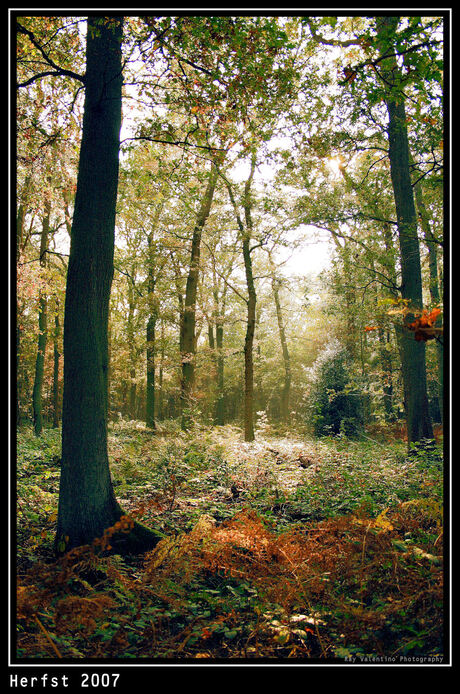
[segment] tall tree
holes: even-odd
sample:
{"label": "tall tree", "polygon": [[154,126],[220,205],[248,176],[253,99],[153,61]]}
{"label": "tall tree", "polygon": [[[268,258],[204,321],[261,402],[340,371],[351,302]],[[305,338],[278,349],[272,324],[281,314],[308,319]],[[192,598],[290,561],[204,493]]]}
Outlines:
{"label": "tall tree", "polygon": [[276,312],[280,340],[282,352],[284,371],[284,382],[281,394],[281,404],[280,411],[281,419],[284,423],[288,423],[291,383],[292,379],[291,364],[290,356],[287,342],[284,318],[280,298],[280,288],[282,283],[280,279],[276,274],[276,269],[270,253],[269,257],[271,276],[271,283]]}
{"label": "tall tree", "polygon": [[[122,55],[123,18],[115,16],[88,17],[86,60],[84,117],[67,279],[64,326],[64,380],[62,426],[62,457],[56,544],[58,551],[90,542],[116,523],[123,513],[114,495],[108,463],[107,441],[108,312],[113,269],[114,236],[119,160],[119,137],[121,122]],[[113,539],[121,552],[154,546],[158,538],[154,532],[137,524],[129,534],[118,533]]]}
{"label": "tall tree", "polygon": [[[413,322],[416,314],[423,306],[420,252],[417,230],[417,217],[410,171],[410,154],[408,141],[405,99],[402,88],[402,76],[395,56],[395,35],[400,18],[393,16],[376,17],[377,39],[382,59],[380,63],[385,87],[385,102],[388,114],[388,135],[390,168],[396,209],[401,265],[401,294],[409,309],[403,318],[406,328]],[[416,341],[413,333],[407,328],[401,338],[401,356],[404,382],[408,445],[427,439],[433,439],[433,431],[429,413],[427,393],[425,341]]]}
{"label": "tall tree", "polygon": [[193,231],[189,270],[186,283],[183,319],[181,323],[181,335],[180,339],[182,364],[181,398],[182,406],[182,428],[187,429],[190,424],[190,409],[194,383],[196,342],[195,328],[196,324],[196,302],[200,267],[201,239],[204,227],[210,212],[218,174],[217,168],[212,162],[209,174],[208,183],[198,211]]}
{"label": "tall tree", "polygon": [[256,164],[256,156],[254,152],[251,156],[251,165],[249,175],[245,183],[242,203],[244,214],[245,222],[242,221],[230,182],[224,178],[235,214],[242,242],[243,258],[248,296],[246,300],[247,308],[247,316],[244,349],[244,440],[250,442],[254,440],[254,369],[253,349],[256,321],[256,314],[257,296],[254,282],[251,253],[253,249],[250,244],[253,230],[251,188],[254,176]]}
{"label": "tall tree", "polygon": [[[34,431],[36,436],[40,436],[43,426],[42,395],[44,372],[45,355],[47,340],[47,298],[45,290],[41,290],[39,300],[38,329],[38,340],[34,383],[32,400],[33,406],[33,413]],[[47,191],[48,195],[45,205],[44,217],[42,222],[42,226],[40,248],[40,266],[45,269],[46,263],[46,255],[48,248],[48,239],[50,227],[50,220],[51,204],[49,198],[49,191]]]}

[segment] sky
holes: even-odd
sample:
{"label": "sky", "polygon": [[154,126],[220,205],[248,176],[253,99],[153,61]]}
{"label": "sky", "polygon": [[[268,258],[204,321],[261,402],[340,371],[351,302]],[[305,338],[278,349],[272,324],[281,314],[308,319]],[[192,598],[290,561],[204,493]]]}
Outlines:
{"label": "sky", "polygon": [[[289,258],[283,265],[283,274],[289,275],[290,274],[302,275],[309,274],[318,274],[330,265],[330,259],[331,243],[330,238],[326,233],[319,234],[316,228],[301,225],[298,230],[307,235],[307,239],[305,243],[302,247],[292,251],[288,249],[282,249],[278,256],[282,259]],[[308,241],[308,236],[312,237]]]}

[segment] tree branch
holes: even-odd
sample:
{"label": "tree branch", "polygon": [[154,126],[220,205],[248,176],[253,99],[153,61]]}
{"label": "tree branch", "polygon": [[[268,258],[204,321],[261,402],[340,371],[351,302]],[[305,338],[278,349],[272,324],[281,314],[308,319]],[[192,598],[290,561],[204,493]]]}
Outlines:
{"label": "tree branch", "polygon": [[27,36],[31,42],[40,53],[46,62],[54,71],[46,71],[39,73],[22,83],[17,84],[18,88],[24,87],[36,80],[42,77],[50,75],[67,76],[76,79],[85,84],[85,76],[70,70],[60,67],[50,58],[32,32],[24,27],[17,21],[17,31]]}

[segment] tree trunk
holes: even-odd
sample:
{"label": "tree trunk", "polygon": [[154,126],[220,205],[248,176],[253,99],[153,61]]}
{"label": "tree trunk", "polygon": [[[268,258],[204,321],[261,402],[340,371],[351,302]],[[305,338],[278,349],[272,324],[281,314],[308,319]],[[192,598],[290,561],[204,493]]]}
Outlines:
{"label": "tree trunk", "polygon": [[[45,291],[41,288],[39,300],[38,326],[39,330],[34,382],[32,398],[34,431],[36,436],[40,436],[43,426],[42,396],[44,372],[44,367],[47,338],[47,300]],[[43,269],[46,264],[46,253],[48,246],[48,240],[50,221],[50,211],[51,205],[47,200],[45,214],[42,225],[40,249],[40,265]]]}
{"label": "tree trunk", "polygon": [[160,358],[158,380],[158,387],[159,393],[158,402],[157,417],[161,422],[164,418],[164,395],[163,374],[164,370],[165,348],[164,323],[162,319],[160,322]]}
{"label": "tree trunk", "polygon": [[181,425],[183,430],[188,429],[191,422],[190,411],[195,375],[195,367],[196,337],[195,333],[196,319],[196,302],[198,283],[202,232],[210,211],[218,174],[217,168],[211,163],[211,170],[206,190],[198,212],[192,238],[192,246],[189,270],[186,284],[184,312],[181,327],[181,345],[182,373],[181,392],[182,420]]}
{"label": "tree trunk", "polygon": [[54,322],[55,326],[53,338],[53,427],[56,428],[59,426],[59,370],[60,356],[59,345],[60,333],[59,310],[59,302],[56,296],[55,303],[55,313]]}
{"label": "tree trunk", "polygon": [[283,388],[281,394],[281,405],[280,412],[281,420],[286,424],[289,420],[289,406],[290,398],[291,376],[290,357],[288,348],[282,312],[279,295],[279,282],[276,278],[272,278],[272,287],[275,304],[278,326],[283,359],[284,370],[285,372]]}
{"label": "tree trunk", "polygon": [[[118,521],[123,513],[114,495],[109,468],[107,448],[107,420],[108,316],[113,266],[115,216],[118,180],[119,135],[121,123],[122,66],[121,61],[122,17],[90,16],[88,20],[84,118],[67,279],[64,324],[64,381],[62,427],[62,459],[57,530],[55,542],[56,551],[62,552],[76,546],[89,543]],[[136,524],[132,532],[115,534],[111,540],[119,552],[141,551],[154,546],[158,539],[154,532]]]}
{"label": "tree trunk", "polygon": [[132,274],[128,281],[128,312],[126,328],[126,332],[129,354],[129,396],[128,411],[130,420],[136,419],[137,386],[136,381],[136,373],[137,351],[135,341],[135,315],[136,303],[134,294],[135,286],[136,269],[132,267]]}
{"label": "tree trunk", "polygon": [[224,178],[235,214],[243,245],[243,256],[248,294],[247,305],[247,322],[244,349],[244,440],[250,442],[254,440],[254,380],[253,347],[256,319],[256,303],[257,299],[253,277],[250,243],[252,227],[250,190],[255,170],[256,157],[252,155],[250,173],[245,185],[243,204],[245,215],[245,224],[241,221],[231,185],[225,177]]}
{"label": "tree trunk", "polygon": [[256,320],[256,294],[253,276],[250,244],[252,228],[252,222],[251,211],[252,205],[250,196],[252,180],[255,172],[255,156],[252,156],[250,174],[245,184],[243,205],[245,213],[245,228],[243,236],[243,256],[248,294],[247,311],[247,324],[244,348],[245,382],[244,421],[244,435],[245,441],[250,442],[254,440],[254,381],[253,348]]}
{"label": "tree trunk", "polygon": [[155,281],[153,263],[153,233],[149,233],[148,238],[148,300],[149,312],[146,329],[147,348],[146,365],[147,374],[146,395],[146,426],[152,429],[156,429],[155,418],[155,339],[157,315],[157,309],[154,295],[155,289]]}
{"label": "tree trunk", "polygon": [[23,237],[24,233],[24,224],[30,192],[31,184],[31,174],[28,174],[25,179],[23,188],[21,192],[20,200],[17,212],[16,222],[17,244],[16,249],[18,261],[24,248],[24,241]]}
{"label": "tree trunk", "polygon": [[[438,265],[437,254],[437,245],[432,232],[428,213],[424,202],[421,181],[415,185],[415,199],[421,225],[428,251],[429,275],[429,288],[431,301],[434,306],[439,304],[441,299],[439,285]],[[443,420],[444,391],[443,386],[443,344],[437,340],[436,345],[437,368],[438,374],[438,396],[439,412],[442,423]],[[435,325],[439,326],[443,320],[439,317]]]}
{"label": "tree trunk", "polygon": [[217,356],[216,360],[217,370],[217,396],[215,418],[215,424],[220,425],[224,425],[224,367],[223,344],[224,327],[223,326],[223,316],[219,314],[216,318],[216,346]]}
{"label": "tree trunk", "polygon": [[[402,288],[401,293],[410,310],[404,318],[404,328],[401,340],[402,371],[405,388],[408,445],[415,444],[425,439],[433,439],[433,433],[428,406],[426,375],[425,342],[415,340],[414,335],[407,327],[415,318],[414,312],[422,310],[422,282],[419,243],[417,233],[417,220],[409,166],[409,152],[404,97],[394,89],[388,89],[388,83],[398,86],[400,79],[399,69],[395,57],[390,57],[385,61],[389,66],[383,69],[386,82],[386,94],[385,99],[389,118],[388,131],[390,168],[396,210],[400,251]],[[394,51],[391,39],[399,22],[399,17],[383,16],[376,18],[379,42],[383,54],[387,51],[391,53]]]}

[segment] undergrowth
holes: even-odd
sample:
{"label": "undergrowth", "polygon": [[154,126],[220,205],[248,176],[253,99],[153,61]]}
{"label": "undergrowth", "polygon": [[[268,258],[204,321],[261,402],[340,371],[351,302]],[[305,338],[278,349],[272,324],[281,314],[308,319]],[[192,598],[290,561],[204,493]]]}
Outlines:
{"label": "undergrowth", "polygon": [[[291,438],[262,439],[254,444],[242,444],[239,431],[228,427],[201,430],[192,435],[156,435],[136,426],[114,426],[109,434],[110,456],[115,493],[127,514],[122,523],[89,546],[77,548],[57,560],[52,553],[59,479],[59,431],[47,430],[39,440],[28,429],[18,433],[17,624],[17,657],[20,662],[37,659],[75,660],[81,659],[218,660],[299,659],[310,661],[386,658],[393,662],[423,657],[435,660],[443,656],[442,469],[439,449],[408,456],[403,443],[350,442],[343,438],[313,441]],[[105,551],[112,531],[130,527],[133,516],[168,535],[151,552],[127,559]]]}

